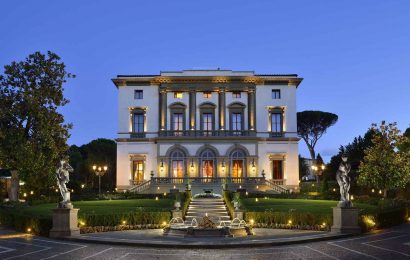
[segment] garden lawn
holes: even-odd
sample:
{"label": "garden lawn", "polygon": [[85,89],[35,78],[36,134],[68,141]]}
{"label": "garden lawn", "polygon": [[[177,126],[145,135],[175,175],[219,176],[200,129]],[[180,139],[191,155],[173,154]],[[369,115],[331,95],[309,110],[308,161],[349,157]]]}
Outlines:
{"label": "garden lawn", "polygon": [[[258,202],[256,202],[255,198],[242,198],[242,205],[247,211],[252,212],[252,211],[259,212],[265,211],[284,212],[288,212],[292,210],[296,212],[301,212],[323,214],[332,214],[332,207],[337,206],[338,201],[322,200],[291,199],[262,198],[258,198]],[[360,203],[354,203],[354,206],[363,210],[363,212],[372,213],[377,211],[377,207],[372,205]]]}
{"label": "garden lawn", "polygon": [[[134,199],[130,200],[110,200],[88,201],[78,201],[72,202],[75,208],[79,208],[79,216],[92,214],[94,215],[117,214],[121,214],[130,213],[136,211],[152,212],[157,211],[168,211],[173,209],[173,204],[174,200],[170,199],[161,199],[157,200],[153,199]],[[32,215],[46,217],[51,217],[52,213],[52,209],[56,208],[56,202],[51,204],[42,204],[29,207],[24,207],[18,210],[25,215]]]}

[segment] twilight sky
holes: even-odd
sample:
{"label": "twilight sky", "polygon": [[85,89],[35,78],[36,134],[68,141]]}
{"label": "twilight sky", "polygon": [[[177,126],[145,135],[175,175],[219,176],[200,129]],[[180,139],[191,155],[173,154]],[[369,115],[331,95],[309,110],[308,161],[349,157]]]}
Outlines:
{"label": "twilight sky", "polygon": [[[14,60],[23,60],[30,52],[51,50],[61,56],[70,71],[78,76],[67,83],[65,94],[72,102],[62,110],[67,121],[74,124],[69,143],[80,145],[99,137],[115,138],[117,125],[116,90],[110,79],[119,74],[158,74],[160,70],[175,70],[219,67],[223,69],[242,70],[253,70],[258,73],[296,73],[305,79],[298,89],[298,111],[309,110],[321,110],[339,114],[339,120],[318,143],[317,150],[327,160],[336,153],[339,146],[351,141],[354,137],[364,133],[372,122],[396,121],[403,131],[410,123],[410,86],[408,78],[410,71],[410,0],[381,1],[369,0],[333,1],[311,1],[307,0],[293,1],[168,1],[29,1],[7,0],[0,2],[0,67],[3,74],[2,67]],[[302,140],[299,146],[302,155],[309,156],[305,145]]]}

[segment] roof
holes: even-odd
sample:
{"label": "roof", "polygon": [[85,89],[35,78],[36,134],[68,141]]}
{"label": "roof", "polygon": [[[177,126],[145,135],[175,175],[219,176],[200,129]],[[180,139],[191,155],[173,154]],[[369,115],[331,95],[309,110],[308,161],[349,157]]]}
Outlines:
{"label": "roof", "polygon": [[177,84],[208,83],[212,84],[215,83],[221,84],[234,82],[239,83],[256,84],[260,85],[281,83],[285,82],[285,84],[298,86],[304,78],[298,78],[298,74],[257,74],[253,71],[240,71],[224,70],[217,68],[219,69],[204,69],[192,70],[170,71],[161,71],[160,74],[121,74],[112,80],[117,87],[122,86],[155,85],[159,85],[167,83],[173,83]]}

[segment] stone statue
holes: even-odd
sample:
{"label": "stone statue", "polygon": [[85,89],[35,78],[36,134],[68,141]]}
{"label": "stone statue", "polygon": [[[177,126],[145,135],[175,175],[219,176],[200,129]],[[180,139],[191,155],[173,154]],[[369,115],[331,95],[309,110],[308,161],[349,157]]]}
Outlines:
{"label": "stone statue", "polygon": [[353,205],[351,201],[350,200],[350,196],[349,194],[351,179],[348,175],[351,169],[351,165],[347,161],[347,156],[342,156],[342,161],[336,173],[336,179],[339,185],[340,189],[341,198],[338,207],[346,208],[347,207],[352,207]]}
{"label": "stone statue", "polygon": [[56,172],[57,185],[58,185],[61,195],[63,199],[59,204],[58,208],[72,208],[72,207],[70,199],[70,193],[66,185],[69,181],[69,173],[74,171],[73,170],[73,169],[66,160],[61,160],[58,168]]}

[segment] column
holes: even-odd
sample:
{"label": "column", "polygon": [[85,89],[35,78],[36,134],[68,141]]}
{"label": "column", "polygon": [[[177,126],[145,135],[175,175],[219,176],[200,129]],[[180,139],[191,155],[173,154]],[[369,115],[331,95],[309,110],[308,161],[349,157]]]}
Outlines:
{"label": "column", "polygon": [[255,88],[253,87],[248,90],[248,130],[253,131],[257,130],[256,129],[256,101]]}
{"label": "column", "polygon": [[159,105],[159,125],[160,131],[165,131],[167,128],[167,93],[165,88],[161,88],[160,86]]}
{"label": "column", "polygon": [[218,96],[218,100],[219,118],[219,130],[226,130],[225,124],[226,120],[226,99],[225,88],[221,87],[220,87]]}
{"label": "column", "polygon": [[196,94],[195,90],[191,90],[189,93],[189,126],[190,130],[196,130]]}

